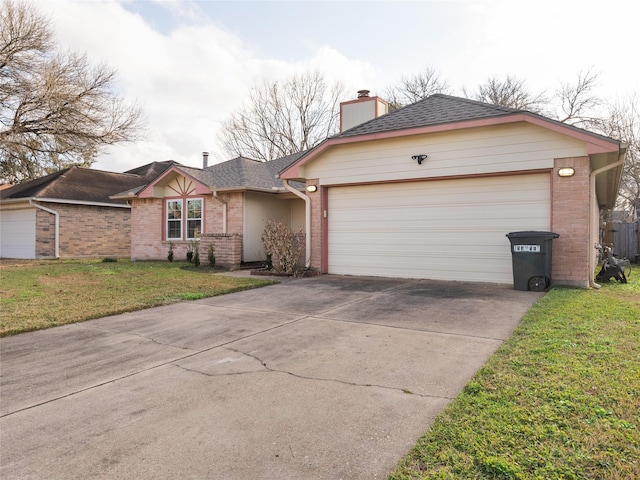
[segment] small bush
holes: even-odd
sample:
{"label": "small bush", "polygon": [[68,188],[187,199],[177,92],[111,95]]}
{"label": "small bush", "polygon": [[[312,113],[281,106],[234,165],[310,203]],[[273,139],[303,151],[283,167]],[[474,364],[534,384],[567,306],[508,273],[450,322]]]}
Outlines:
{"label": "small bush", "polygon": [[107,257],[102,260],[103,263],[116,263],[117,261],[118,260],[113,258]]}
{"label": "small bush", "polygon": [[213,244],[214,243],[210,243],[208,249],[207,254],[210,267],[210,268],[214,268],[216,259],[215,258],[215,250]]}
{"label": "small bush", "polygon": [[295,270],[300,256],[304,247],[303,242],[286,226],[281,222],[270,220],[266,225],[261,240],[266,253],[271,256],[273,263],[273,267],[276,273],[280,273],[293,274]]}
{"label": "small bush", "polygon": [[187,247],[186,258],[187,262],[191,263],[193,259],[193,243],[192,243]]}
{"label": "small bush", "polygon": [[199,248],[198,244],[195,244],[193,254],[193,260],[194,266],[198,267],[200,265],[200,261]]}
{"label": "small bush", "polygon": [[169,247],[167,258],[169,262],[173,262],[174,260],[174,254],[173,243],[171,243],[170,242]]}

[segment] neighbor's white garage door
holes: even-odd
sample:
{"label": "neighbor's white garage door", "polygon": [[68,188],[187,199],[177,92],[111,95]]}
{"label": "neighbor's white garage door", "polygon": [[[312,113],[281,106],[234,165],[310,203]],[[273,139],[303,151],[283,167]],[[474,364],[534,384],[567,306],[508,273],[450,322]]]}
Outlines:
{"label": "neighbor's white garage door", "polygon": [[6,210],[0,211],[0,257],[5,258],[16,258],[31,259],[35,258],[35,248],[36,216],[35,209],[26,209],[24,210]]}
{"label": "neighbor's white garage door", "polygon": [[331,187],[328,192],[328,273],[340,274],[478,281],[509,283],[513,282],[509,239],[505,235],[511,231],[532,230],[550,230],[550,178],[548,174],[529,174],[475,179],[465,179],[339,187]]}

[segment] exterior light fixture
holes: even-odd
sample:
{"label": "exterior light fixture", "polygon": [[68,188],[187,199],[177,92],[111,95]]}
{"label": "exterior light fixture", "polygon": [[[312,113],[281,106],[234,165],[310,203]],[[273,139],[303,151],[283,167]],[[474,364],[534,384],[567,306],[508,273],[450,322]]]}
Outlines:
{"label": "exterior light fixture", "polygon": [[315,185],[308,185],[306,188],[307,192],[308,192],[312,193],[317,191],[317,186]]}
{"label": "exterior light fixture", "polygon": [[558,175],[561,177],[569,177],[574,176],[575,172],[574,168],[570,167],[563,167],[565,168],[560,168],[558,171]]}
{"label": "exterior light fixture", "polygon": [[412,159],[417,161],[418,165],[421,165],[424,160],[428,158],[428,155],[424,154],[420,154],[418,155],[414,155],[411,157]]}

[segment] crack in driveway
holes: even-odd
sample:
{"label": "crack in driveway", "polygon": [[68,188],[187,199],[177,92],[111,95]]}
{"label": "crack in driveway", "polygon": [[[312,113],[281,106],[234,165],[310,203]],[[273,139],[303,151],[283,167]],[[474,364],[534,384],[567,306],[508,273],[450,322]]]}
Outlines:
{"label": "crack in driveway", "polygon": [[335,383],[350,386],[366,388],[377,388],[395,391],[423,398],[433,398],[450,400],[454,397],[438,395],[430,395],[413,392],[408,389],[377,384],[352,382],[332,378],[316,377],[298,374],[288,370],[280,369],[269,367],[265,361],[256,355],[237,349],[227,349],[253,359],[260,363],[264,370],[251,370],[223,373],[210,373],[176,364],[174,366],[182,370],[212,378],[216,377],[233,376],[261,373],[282,373],[299,379],[313,381]]}

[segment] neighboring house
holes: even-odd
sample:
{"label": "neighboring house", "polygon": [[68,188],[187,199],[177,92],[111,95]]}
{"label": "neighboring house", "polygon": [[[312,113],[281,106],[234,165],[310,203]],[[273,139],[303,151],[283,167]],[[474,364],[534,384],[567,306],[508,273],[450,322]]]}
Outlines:
{"label": "neighboring house", "polygon": [[[376,118],[382,100],[365,94],[360,99],[342,104],[342,125],[357,125],[323,142],[280,173],[281,178],[306,183],[310,205],[310,265],[325,273],[504,283],[513,282],[509,232],[531,230],[556,232],[561,236],[553,242],[552,282],[586,288],[592,279],[595,266],[595,243],[599,240],[599,210],[613,208],[619,187],[626,146],[615,140],[534,114],[438,93],[408,106]],[[367,111],[370,119],[358,125]]]}
{"label": "neighboring house", "polygon": [[175,162],[155,162],[129,172],[117,173],[77,167],[73,167],[5,189],[0,190],[0,257],[29,259],[97,257],[130,257],[130,207],[124,200],[111,200],[110,196],[117,192],[147,183]]}
{"label": "neighboring house", "polygon": [[[166,259],[170,248],[174,250],[174,259],[184,259],[188,249],[199,245],[202,262],[206,261],[209,243],[214,245],[217,264],[235,268],[242,262],[264,261],[266,257],[261,244],[261,237],[267,220],[279,220],[294,230],[305,229],[305,202],[291,191],[286,189],[277,174],[305,152],[267,162],[263,162],[241,157],[211,166],[207,165],[208,154],[203,154],[203,169],[174,165],[145,185],[111,196],[113,200],[127,201],[131,207],[131,259],[137,260]],[[297,189],[304,188],[304,184],[296,184]]]}

